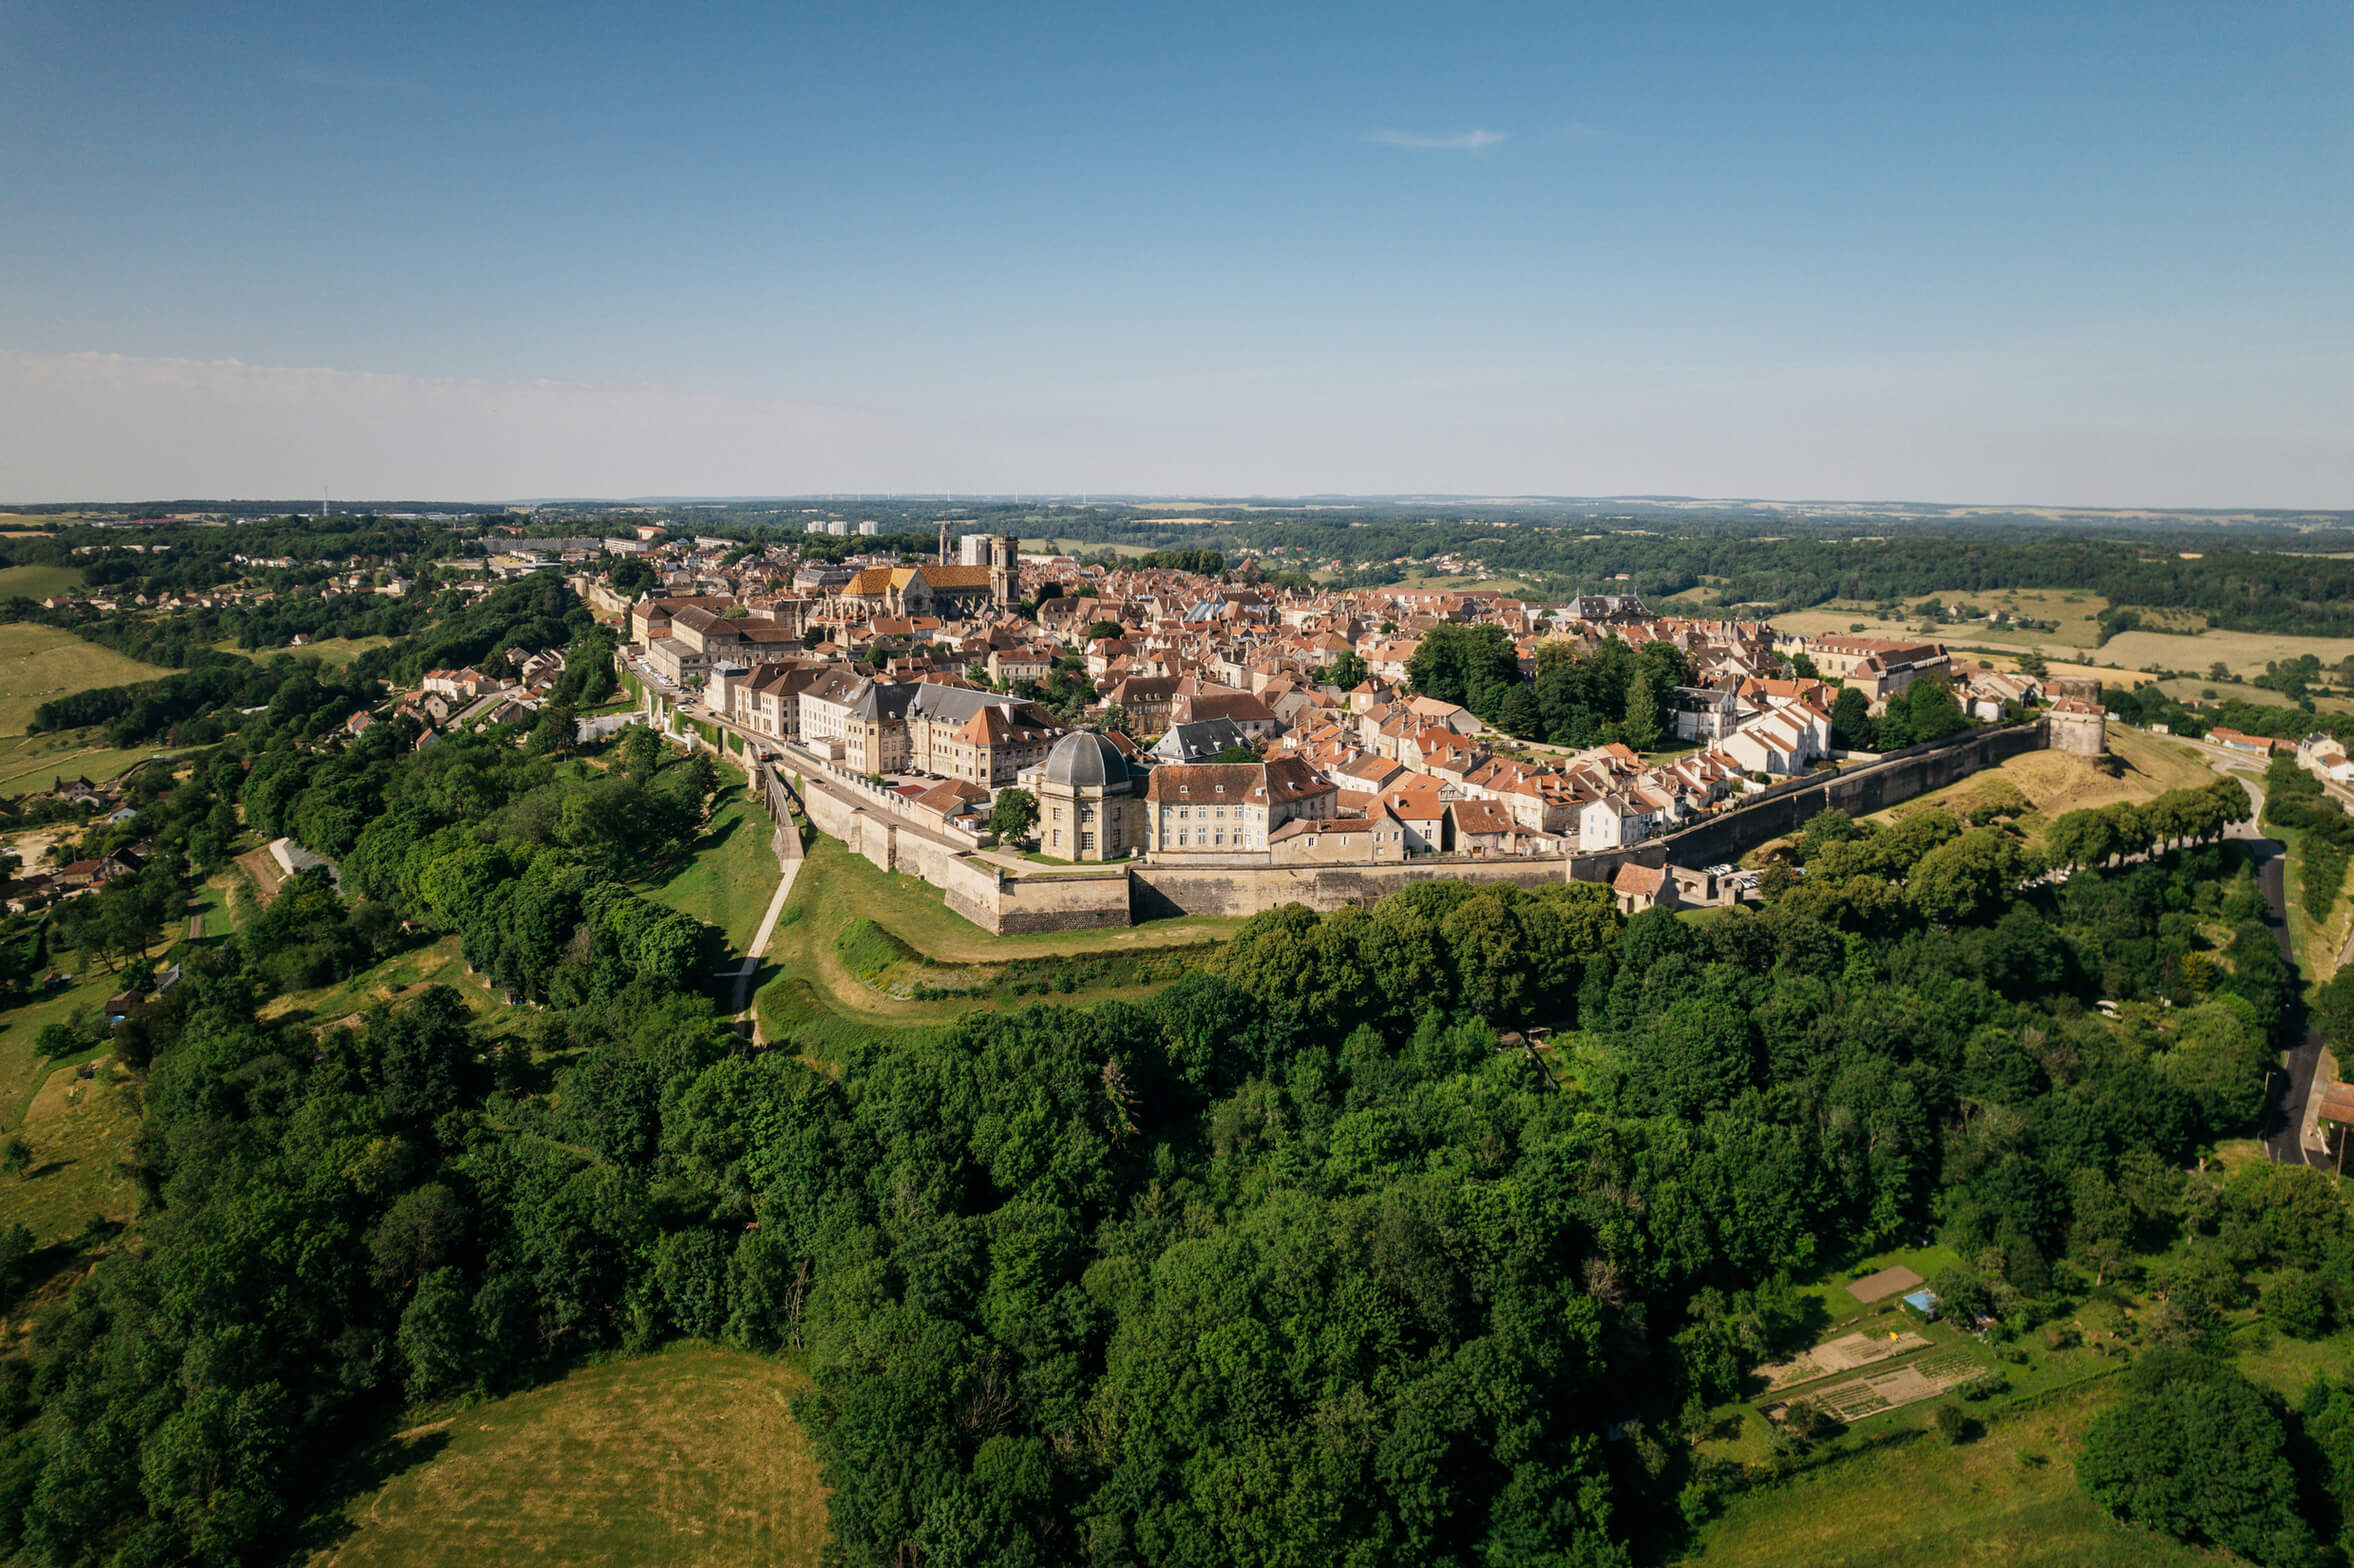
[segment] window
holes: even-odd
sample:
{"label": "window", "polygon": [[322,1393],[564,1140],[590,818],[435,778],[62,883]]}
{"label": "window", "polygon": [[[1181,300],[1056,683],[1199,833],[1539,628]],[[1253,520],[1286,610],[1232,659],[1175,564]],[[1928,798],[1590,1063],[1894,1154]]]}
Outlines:
{"label": "window", "polygon": [[1083,831],[1078,835],[1079,841],[1079,850],[1084,851],[1092,849],[1094,837],[1092,833]]}

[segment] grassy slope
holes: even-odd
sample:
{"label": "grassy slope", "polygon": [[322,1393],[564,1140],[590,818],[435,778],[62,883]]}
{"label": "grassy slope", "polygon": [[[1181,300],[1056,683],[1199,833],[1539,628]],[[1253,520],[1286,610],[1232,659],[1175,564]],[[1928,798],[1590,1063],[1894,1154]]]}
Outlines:
{"label": "grassy slope", "polygon": [[37,599],[74,592],[82,586],[83,572],[79,568],[51,565],[20,565],[0,569],[0,597],[21,596]]}
{"label": "grassy slope", "polygon": [[[885,873],[822,835],[811,847],[765,956],[767,977],[754,1002],[764,1036],[770,1040],[798,1039],[815,1054],[836,1059],[842,1046],[871,1029],[946,1024],[982,1003],[969,997],[925,1002],[889,995],[864,982],[844,964],[838,944],[844,930],[864,915],[908,948],[944,965],[985,966],[1060,956],[1087,956],[1193,945],[1227,936],[1240,922],[1230,919],[1171,920],[1126,929],[994,936],[949,911],[937,890],[910,875]],[[1086,988],[1057,999],[1081,1003],[1149,994],[1151,985]]]}
{"label": "grassy slope", "polygon": [[115,749],[105,744],[101,729],[90,728],[35,735],[17,735],[0,738],[0,795],[18,795],[47,792],[61,778],[86,777],[97,783],[114,779],[135,764],[154,755],[154,748]]}
{"label": "grassy slope", "polygon": [[132,659],[62,630],[33,623],[0,624],[0,734],[22,734],[26,729],[37,706],[48,699],[73,692],[155,679],[170,671]]}
{"label": "grassy slope", "polygon": [[453,1564],[697,1568],[816,1565],[825,1538],[825,1504],[816,1466],[787,1406],[808,1380],[782,1360],[708,1347],[681,1347],[653,1357],[601,1365],[401,1435],[390,1461],[407,1465],[379,1490],[353,1507],[351,1534],[313,1561],[322,1568],[446,1568]]}
{"label": "grassy slope", "polygon": [[721,803],[691,854],[661,882],[643,889],[646,895],[666,906],[691,915],[725,932],[731,951],[741,956],[747,949],[779,881],[779,865],[768,847],[772,828],[763,808],[748,800],[741,789],[731,788],[722,791]]}
{"label": "grassy slope", "polygon": [[327,638],[314,641],[299,648],[286,647],[256,650],[244,648],[233,639],[214,644],[219,650],[264,662],[280,653],[301,657],[316,657],[331,665],[347,664],[361,653],[390,644],[391,638],[383,636],[367,636],[356,638]]}
{"label": "grassy slope", "polygon": [[2104,1382],[2084,1386],[1996,1422],[1981,1439],[1956,1450],[1926,1431],[1733,1499],[1723,1516],[1703,1528],[1688,1561],[1702,1568],[1745,1568],[1800,1563],[1829,1568],[1913,1568],[1924,1560],[2065,1568],[2158,1568],[2214,1562],[2213,1557],[2113,1523],[2078,1488],[2071,1460],[2085,1428],[2114,1388]]}
{"label": "grassy slope", "polygon": [[1924,794],[1876,815],[1873,820],[1891,821],[1927,808],[1966,810],[2014,790],[2032,808],[2019,819],[2030,838],[2038,836],[2051,819],[2067,811],[2151,799],[2169,790],[2202,786],[2217,777],[2192,746],[2184,743],[2115,725],[2108,730],[2109,749],[2125,765],[2121,776],[2112,780],[2066,754],[2045,750],[2025,753],[1945,789]]}
{"label": "grassy slope", "polygon": [[399,954],[341,982],[309,991],[286,993],[265,1004],[259,1012],[265,1020],[298,1014],[314,1025],[325,1026],[362,1012],[381,1002],[390,1004],[417,990],[436,984],[452,987],[475,1015],[477,1024],[488,1034],[497,1035],[504,1025],[524,1015],[519,1010],[506,1008],[485,978],[467,972],[456,937],[449,936]]}

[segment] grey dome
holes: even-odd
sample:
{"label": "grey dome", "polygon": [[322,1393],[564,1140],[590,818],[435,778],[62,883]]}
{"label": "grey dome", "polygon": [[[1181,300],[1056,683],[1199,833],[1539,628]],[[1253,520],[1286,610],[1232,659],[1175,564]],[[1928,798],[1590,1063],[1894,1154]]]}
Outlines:
{"label": "grey dome", "polygon": [[1079,730],[1068,734],[1056,742],[1044,761],[1042,777],[1046,783],[1073,788],[1103,788],[1117,780],[1126,780],[1126,759],[1114,742],[1098,731]]}

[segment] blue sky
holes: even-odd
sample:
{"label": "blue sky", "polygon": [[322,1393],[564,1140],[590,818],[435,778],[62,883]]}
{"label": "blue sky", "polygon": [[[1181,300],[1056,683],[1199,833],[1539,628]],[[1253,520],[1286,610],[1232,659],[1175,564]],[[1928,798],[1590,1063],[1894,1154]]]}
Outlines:
{"label": "blue sky", "polygon": [[1300,6],[0,6],[7,123],[0,145],[0,406],[1,498],[303,492],[494,495],[875,489],[1706,494],[2092,504],[2354,506],[2354,4]]}

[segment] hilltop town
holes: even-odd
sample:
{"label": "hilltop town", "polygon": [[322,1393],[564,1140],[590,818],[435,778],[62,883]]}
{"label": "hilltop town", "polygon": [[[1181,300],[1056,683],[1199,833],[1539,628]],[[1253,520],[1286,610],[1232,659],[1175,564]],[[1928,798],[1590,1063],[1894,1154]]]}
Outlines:
{"label": "hilltop town", "polygon": [[[1007,877],[1091,864],[1223,870],[1535,863],[1628,849],[1732,811],[1764,792],[1981,725],[2028,719],[2047,706],[2093,731],[2070,748],[2098,755],[2099,705],[2026,675],[1956,660],[1936,641],[1781,634],[1767,622],[1656,615],[1633,594],[1583,595],[1548,604],[1511,594],[1399,585],[1344,590],[1272,584],[1253,562],[1124,560],[1022,550],[1014,536],[947,533],[927,555],[806,556],[791,544],[669,537],[652,524],[617,539],[509,543],[491,559],[556,570],[615,632],[621,679],[663,729],[744,750],[908,836],[888,857],[927,875],[919,845],[990,857]],[[515,650],[502,675],[435,670],[401,708],[425,726],[525,719],[561,669],[561,653]],[[1629,907],[1727,900],[1743,889],[1730,867],[1609,866]]]}

